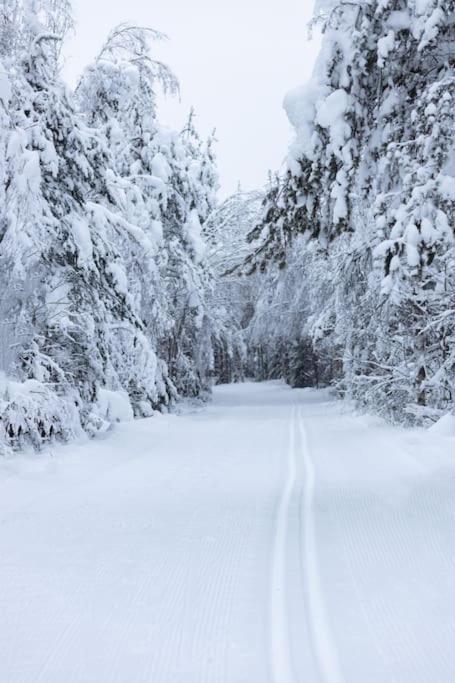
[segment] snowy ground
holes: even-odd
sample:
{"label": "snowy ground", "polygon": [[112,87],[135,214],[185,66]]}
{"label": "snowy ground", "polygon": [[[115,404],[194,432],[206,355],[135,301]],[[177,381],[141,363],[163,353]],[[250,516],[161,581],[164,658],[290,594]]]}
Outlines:
{"label": "snowy ground", "polygon": [[0,463],[0,682],[5,683],[366,683],[454,683],[455,674],[455,439],[387,428],[378,421],[350,415],[322,392],[291,390],[279,383],[219,388],[210,407],[182,417],[168,416],[121,425],[106,440],[56,449],[53,456],[20,457]]}

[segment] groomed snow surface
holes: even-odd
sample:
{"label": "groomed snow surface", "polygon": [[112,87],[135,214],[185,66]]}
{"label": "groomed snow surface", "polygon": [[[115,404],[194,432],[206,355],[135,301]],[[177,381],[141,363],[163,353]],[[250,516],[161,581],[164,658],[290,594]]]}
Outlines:
{"label": "groomed snow surface", "polygon": [[324,392],[293,390],[278,382],[220,387],[209,407],[181,416],[166,416],[120,425],[102,440],[54,449],[53,455],[21,456],[0,462],[0,682],[11,683],[454,683],[455,675],[455,438],[443,434],[392,429],[373,419],[353,416],[343,404],[336,403]]}

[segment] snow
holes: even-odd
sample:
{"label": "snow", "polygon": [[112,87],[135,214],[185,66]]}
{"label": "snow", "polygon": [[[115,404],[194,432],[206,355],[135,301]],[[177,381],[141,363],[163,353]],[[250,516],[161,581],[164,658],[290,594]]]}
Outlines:
{"label": "snow", "polygon": [[405,30],[409,30],[411,26],[411,17],[407,11],[392,11],[387,20],[387,25],[395,31]]}
{"label": "snow", "polygon": [[7,71],[5,67],[1,61],[0,64],[0,100],[5,110],[9,105],[12,94],[12,90],[10,81],[8,77]]}
{"label": "snow", "polygon": [[314,12],[316,14],[320,12],[326,12],[332,9],[335,4],[335,0],[316,0]]}
{"label": "snow", "polygon": [[448,414],[443,416],[435,423],[428,430],[432,435],[455,437],[455,415],[451,414]]}
{"label": "snow", "polygon": [[[65,439],[73,439],[81,435],[82,431],[76,408],[70,397],[63,398],[55,393],[51,386],[35,379],[31,379],[20,382],[2,372],[0,376],[0,456],[12,454],[12,446],[26,448],[32,446],[37,447],[43,442],[54,436]],[[35,375],[40,375],[38,367]]]}
{"label": "snow", "polygon": [[23,151],[23,161],[22,174],[18,184],[24,194],[38,195],[40,189],[42,177],[41,176],[40,161],[39,154],[34,151]]}
{"label": "snow", "polygon": [[433,432],[392,428],[377,419],[358,417],[323,391],[290,389],[281,383],[270,383],[218,387],[213,404],[181,416],[167,415],[118,425],[103,439],[56,448],[46,454],[0,460],[0,680],[15,683],[77,681],[200,683],[328,681],[335,683],[427,682],[452,683],[455,676],[455,594],[453,590],[455,459],[445,437]]}
{"label": "snow", "polygon": [[197,211],[194,209],[191,210],[187,221],[185,225],[185,235],[193,251],[196,263],[200,263],[202,260],[206,252],[206,246],[202,236],[202,228]]}
{"label": "snow", "polygon": [[345,193],[345,174],[340,171],[337,175],[337,183],[334,183],[332,188],[331,195],[335,201],[333,211],[333,223],[338,223],[341,219],[346,218],[348,214],[348,210]]}
{"label": "snow", "polygon": [[124,269],[120,264],[116,262],[111,262],[107,268],[108,272],[112,275],[115,285],[117,291],[127,297],[129,291],[128,284],[128,278]]}
{"label": "snow", "polygon": [[303,126],[308,125],[313,125],[315,114],[316,103],[324,97],[327,93],[327,89],[316,82],[311,81],[307,85],[301,86],[290,91],[285,96],[283,105],[291,125],[297,130]]}
{"label": "snow", "polygon": [[439,179],[439,185],[440,191],[444,199],[451,201],[455,201],[455,176],[440,174]]}
{"label": "snow", "polygon": [[284,99],[284,107],[289,120],[297,132],[297,141],[291,146],[290,155],[290,164],[294,159],[298,160],[303,153],[312,160],[314,153],[315,122],[323,128],[329,130],[332,144],[338,155],[352,132],[346,116],[351,104],[351,96],[342,88],[338,89],[328,93],[328,88],[315,80],[289,92]]}
{"label": "snow", "polygon": [[405,237],[406,241],[406,252],[408,265],[411,267],[417,267],[420,263],[420,256],[418,247],[421,241],[421,236],[419,231],[416,225],[411,222],[406,229]]}
{"label": "snow", "polygon": [[87,221],[82,217],[75,215],[72,221],[73,233],[77,249],[78,249],[78,264],[82,266],[90,263],[93,257],[93,245],[90,234],[90,230]]}
{"label": "snow", "polygon": [[348,107],[349,99],[348,93],[343,89],[339,89],[332,92],[319,107],[317,117],[317,121],[323,128],[331,128],[338,123],[339,118],[344,116]]}
{"label": "snow", "polygon": [[417,15],[423,15],[427,13],[429,8],[432,4],[432,0],[415,0],[415,10]]}
{"label": "snow", "polygon": [[13,378],[8,377],[5,373],[1,372],[0,375],[0,396],[2,401],[15,401],[23,397],[34,393],[39,394],[43,389],[43,385],[36,380],[28,380],[24,382],[19,382]]}
{"label": "snow", "polygon": [[46,304],[54,322],[60,324],[61,328],[70,324],[70,320],[68,314],[71,305],[70,302],[70,287],[69,283],[63,281],[57,277],[50,283],[51,285],[49,290],[46,294]]}
{"label": "snow", "polygon": [[152,174],[165,183],[169,181],[171,170],[169,164],[166,159],[164,155],[160,152],[155,155],[152,161]]}
{"label": "snow", "polygon": [[378,40],[378,65],[380,68],[384,67],[386,61],[390,53],[395,47],[395,32],[392,30],[390,30],[387,35],[383,37]]}
{"label": "snow", "polygon": [[447,15],[439,8],[435,8],[432,12],[431,10],[432,0],[418,0],[416,8],[416,12],[419,18],[415,23],[413,33],[416,38],[420,38],[419,50],[423,50],[429,43],[437,38],[440,28],[444,23]]}
{"label": "snow", "polygon": [[110,422],[127,422],[133,420],[134,418],[133,410],[127,393],[122,391],[112,391],[105,389],[99,389],[97,404],[103,418]]}
{"label": "snow", "polygon": [[314,122],[316,115],[317,107],[327,94],[327,88],[319,84],[315,81],[311,81],[307,84],[294,89],[287,93],[283,105],[286,113],[291,124],[295,129],[297,133],[297,139],[290,151],[290,163],[294,159],[299,159],[302,153],[311,158],[314,152],[314,139],[315,131]]}
{"label": "snow", "polygon": [[396,90],[391,90],[384,100],[380,108],[378,116],[381,118],[390,116],[395,110],[399,106],[400,100],[398,94]]}
{"label": "snow", "polygon": [[163,225],[161,221],[157,220],[152,220],[150,226],[151,230],[151,234],[152,234],[154,239],[157,244],[161,244],[161,243],[163,239]]}
{"label": "snow", "polygon": [[346,115],[348,111],[351,101],[350,95],[342,88],[334,91],[329,95],[325,99],[318,108],[316,120],[319,125],[330,131],[331,140],[334,148],[340,150],[343,146],[351,133],[351,129],[346,119]]}

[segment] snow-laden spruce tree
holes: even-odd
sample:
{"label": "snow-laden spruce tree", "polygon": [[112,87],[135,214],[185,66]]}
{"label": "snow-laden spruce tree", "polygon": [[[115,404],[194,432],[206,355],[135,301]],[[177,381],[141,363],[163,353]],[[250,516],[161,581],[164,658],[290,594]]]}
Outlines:
{"label": "snow-laden spruce tree", "polygon": [[[289,153],[288,170],[269,194],[263,220],[252,237],[257,240],[250,260],[253,268],[274,261],[284,267],[294,249],[301,249],[303,259],[307,241],[316,240],[322,268],[332,276],[327,297],[319,297],[326,281],[308,273],[307,289],[313,300],[324,301],[322,319],[332,321],[321,326],[332,340],[337,379],[342,362],[341,387],[358,400],[394,416],[438,413],[453,405],[454,368],[453,361],[453,162],[453,44],[455,28],[453,3],[442,0],[369,0],[354,2],[335,1],[318,3],[318,18],[323,30],[322,49],[312,83],[287,95],[285,106],[298,135]],[[303,246],[295,241],[298,234],[303,235]]]}

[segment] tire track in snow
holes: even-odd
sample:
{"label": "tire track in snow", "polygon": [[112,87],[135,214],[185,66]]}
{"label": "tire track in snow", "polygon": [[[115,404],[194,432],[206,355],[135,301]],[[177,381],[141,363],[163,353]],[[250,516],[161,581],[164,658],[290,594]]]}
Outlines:
{"label": "tire track in snow", "polygon": [[309,442],[303,420],[302,409],[300,405],[297,411],[298,445],[298,455],[293,458],[298,457],[302,464],[303,487],[301,501],[301,530],[300,537],[303,572],[303,577],[306,617],[311,641],[310,645],[321,683],[344,683],[338,659],[337,651],[332,639],[331,629],[327,620],[325,603],[318,561],[316,538],[314,501],[315,497],[315,470],[311,457]]}

